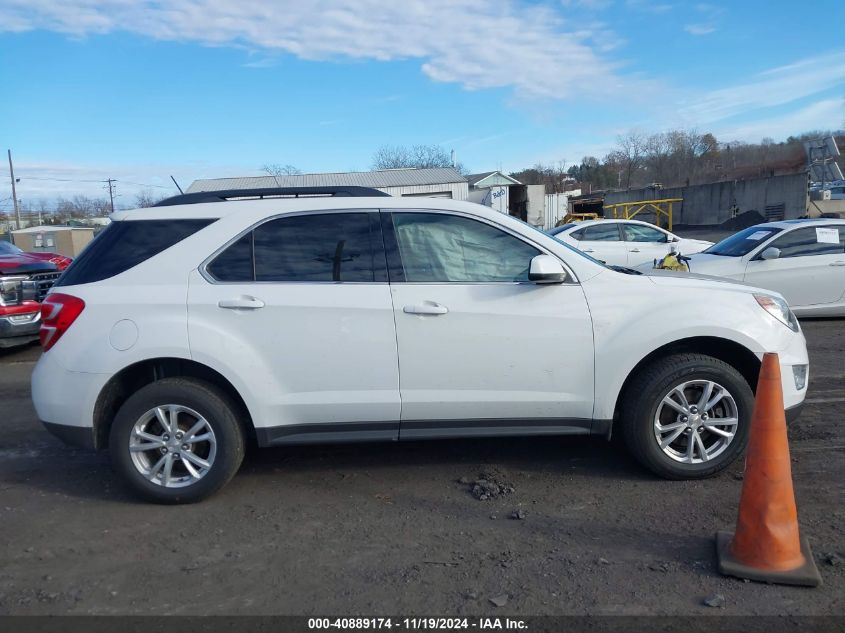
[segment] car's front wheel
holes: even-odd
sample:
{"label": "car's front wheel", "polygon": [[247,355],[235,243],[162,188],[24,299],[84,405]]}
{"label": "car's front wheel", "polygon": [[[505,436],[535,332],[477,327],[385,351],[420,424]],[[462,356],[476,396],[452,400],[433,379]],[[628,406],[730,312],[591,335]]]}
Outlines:
{"label": "car's front wheel", "polygon": [[114,466],[134,490],[147,500],[162,503],[188,503],[198,501],[212,494],[228,482],[240,466],[244,453],[244,438],[236,413],[236,408],[227,396],[209,384],[199,380],[184,378],[168,378],[145,386],[130,397],[119,410],[110,431],[109,446]]}
{"label": "car's front wheel", "polygon": [[621,420],[624,439],[635,458],[654,473],[669,479],[697,479],[711,476],[725,469],[741,454],[747,443],[749,426],[754,403],[754,396],[746,380],[735,368],[720,360],[706,355],[688,353],[657,359],[638,374],[627,388],[622,401]]}

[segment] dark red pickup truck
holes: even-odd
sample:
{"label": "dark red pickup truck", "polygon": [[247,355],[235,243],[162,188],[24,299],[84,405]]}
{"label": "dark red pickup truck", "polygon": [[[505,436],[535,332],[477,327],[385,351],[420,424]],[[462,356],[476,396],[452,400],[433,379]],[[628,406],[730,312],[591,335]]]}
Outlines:
{"label": "dark red pickup truck", "polygon": [[54,253],[27,253],[7,241],[0,241],[0,348],[24,344],[38,339],[40,324],[40,303],[61,273],[70,263],[71,259]]}

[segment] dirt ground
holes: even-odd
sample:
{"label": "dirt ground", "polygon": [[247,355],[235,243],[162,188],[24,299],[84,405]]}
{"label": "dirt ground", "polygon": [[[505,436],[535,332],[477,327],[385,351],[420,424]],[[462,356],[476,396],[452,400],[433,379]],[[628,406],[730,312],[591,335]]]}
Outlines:
{"label": "dirt ground", "polygon": [[[339,614],[343,615],[740,614],[845,614],[845,440],[842,435],[845,394],[845,320],[804,321],[811,357],[811,389],[804,415],[790,430],[794,475],[802,530],[813,546],[825,585],[816,589],[773,586],[720,577],[715,566],[713,532],[733,526],[741,487],[740,462],[715,479],[698,482],[667,482],[648,475],[614,443],[585,439],[476,440],[252,450],[236,478],[216,497],[194,506],[164,507],[136,502],[115,478],[106,455],[68,449],[39,426],[30,401],[29,378],[39,352],[35,347],[0,355],[0,439],[0,528],[3,534],[0,564],[0,614]],[[473,482],[483,474],[503,484],[507,493],[484,501],[473,496]],[[723,607],[705,606],[705,599],[723,595]]]}

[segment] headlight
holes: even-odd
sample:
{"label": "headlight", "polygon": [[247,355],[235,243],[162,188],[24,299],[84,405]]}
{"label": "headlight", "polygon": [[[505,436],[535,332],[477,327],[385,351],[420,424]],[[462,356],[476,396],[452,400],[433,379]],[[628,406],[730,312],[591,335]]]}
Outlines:
{"label": "headlight", "polygon": [[755,299],[762,308],[775,318],[794,331],[799,333],[800,329],[797,319],[786,302],[782,299],[771,295],[763,294],[754,294]]}
{"label": "headlight", "polygon": [[16,276],[8,276],[6,277],[0,277],[0,305],[7,306],[20,304],[23,300],[23,283],[28,277]]}

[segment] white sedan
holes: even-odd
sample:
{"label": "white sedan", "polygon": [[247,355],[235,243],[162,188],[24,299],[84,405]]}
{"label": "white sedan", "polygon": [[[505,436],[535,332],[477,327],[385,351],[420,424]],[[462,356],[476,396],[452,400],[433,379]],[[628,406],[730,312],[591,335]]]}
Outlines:
{"label": "white sedan", "polygon": [[675,245],[681,254],[686,255],[700,252],[712,245],[712,242],[682,238],[653,224],[636,220],[589,220],[550,229],[549,234],[561,241],[572,246],[609,265],[633,267],[643,264],[652,264],[655,259],[660,259],[669,253],[671,245]]}
{"label": "white sedan", "polygon": [[776,291],[785,297],[797,316],[845,316],[845,220],[824,218],[779,221],[757,225],[734,234],[703,252],[692,256],[689,265],[692,273],[716,276],[742,281],[752,285]]}

